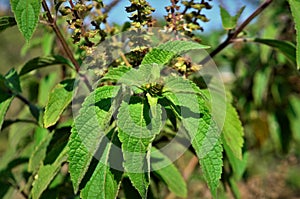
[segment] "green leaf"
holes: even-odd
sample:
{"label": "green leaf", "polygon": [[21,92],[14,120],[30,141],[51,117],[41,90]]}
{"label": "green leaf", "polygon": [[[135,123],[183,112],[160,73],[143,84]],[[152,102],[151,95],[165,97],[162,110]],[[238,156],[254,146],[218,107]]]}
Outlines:
{"label": "green leaf", "polygon": [[42,79],[41,80],[39,85],[38,96],[38,104],[43,107],[46,106],[47,103],[49,99],[49,94],[51,91],[55,86],[56,85],[59,74],[55,73],[51,73],[47,75]]}
{"label": "green leaf", "polygon": [[277,40],[269,39],[264,39],[256,38],[255,37],[254,42],[256,42],[267,45],[274,48],[280,52],[293,63],[296,64],[296,48],[294,44],[290,42],[286,41]]}
{"label": "green leaf", "polygon": [[171,61],[175,56],[189,51],[191,50],[204,49],[210,48],[209,46],[203,45],[195,42],[187,41],[175,40],[177,41],[170,41],[160,45],[152,50],[148,53],[147,53],[142,62],[142,64],[151,64],[155,63],[157,64],[164,65]]}
{"label": "green leaf", "polygon": [[67,59],[59,55],[52,55],[54,56],[50,56],[38,57],[34,58],[26,63],[22,68],[19,74],[21,76],[26,74],[36,69],[38,69],[52,65],[58,65],[63,64],[68,66],[73,67],[73,64]]}
{"label": "green leaf", "polygon": [[295,28],[297,32],[296,38],[297,42],[297,51],[296,56],[297,68],[299,71],[300,67],[300,12],[299,14],[300,6],[300,1],[298,0],[288,0],[288,1],[290,5],[291,9],[295,24]]}
{"label": "green leaf", "polygon": [[24,1],[16,0],[10,0],[12,10],[14,13],[18,26],[19,29],[27,41],[31,38],[36,28],[39,19],[39,15],[41,8],[41,1],[37,0],[28,0]]}
{"label": "green leaf", "polygon": [[106,86],[98,88],[92,93],[88,96],[83,104],[82,108],[80,109],[79,114],[75,119],[74,123],[72,127],[72,133],[68,143],[69,153],[69,169],[75,193],[78,191],[79,185],[83,178],[88,168],[94,154],[99,144],[106,133],[107,126],[114,112],[114,108],[112,105],[114,102],[113,98],[116,97],[120,87],[116,86]]}
{"label": "green leaf", "polygon": [[131,68],[124,66],[120,66],[116,68],[109,69],[108,73],[102,78],[101,77],[101,81],[106,81],[110,80],[108,81],[118,82],[120,78],[123,78],[121,77],[132,69],[133,68]]}
{"label": "green leaf", "polygon": [[4,30],[17,24],[14,17],[6,16],[2,16],[4,17],[0,17],[0,32]]}
{"label": "green leaf", "polygon": [[[104,152],[102,152],[100,160],[97,165],[94,171],[92,176],[84,188],[81,192],[81,197],[84,199],[104,198],[107,199],[114,199],[117,197],[119,188],[121,181],[122,173],[118,171],[111,169],[109,160],[111,155],[110,156],[110,151],[112,147],[113,143],[113,141],[107,141],[102,143],[101,144],[99,148]],[[116,134],[117,132],[113,130],[112,136],[111,139],[116,139]],[[114,163],[115,165],[115,159],[114,161],[113,159]]]}
{"label": "green leaf", "polygon": [[67,159],[67,149],[65,148],[58,157],[53,164],[41,166],[36,176],[35,177],[33,184],[33,189],[32,187],[31,193],[32,199],[38,199],[46,189],[57,174],[60,171],[62,163],[66,161]]}
{"label": "green leaf", "polygon": [[236,15],[232,16],[229,13],[226,9],[221,6],[220,7],[220,12],[222,20],[222,22],[224,29],[229,30],[234,29],[236,27],[238,20],[240,17],[245,8],[245,6],[241,7],[239,11],[238,11]]}
{"label": "green leaf", "polygon": [[142,198],[146,198],[148,189],[150,182],[150,154],[151,144],[157,134],[160,132],[162,124],[161,118],[162,112],[161,107],[158,103],[155,107],[152,108],[156,110],[156,117],[149,115],[150,109],[149,105],[145,101],[140,98],[136,97],[131,97],[128,102],[124,101],[122,103],[119,110],[118,118],[117,118],[119,134],[118,135],[120,140],[122,144],[122,149],[124,157],[124,163],[125,171],[128,172],[129,179],[130,179],[133,185],[138,191]]}
{"label": "green leaf", "polygon": [[180,197],[185,198],[187,197],[187,186],[181,174],[173,163],[162,153],[158,150],[152,146],[151,151],[151,167],[154,173],[155,174],[159,176],[166,184],[172,193],[173,192],[176,196]]}
{"label": "green leaf", "polygon": [[[222,148],[219,130],[216,123],[212,118],[211,114],[203,97],[195,93],[189,92],[180,92],[176,93],[171,91],[164,93],[164,95],[170,102],[176,106],[175,112],[180,115],[183,125],[191,139],[192,146],[193,146],[199,159],[200,165],[201,165],[204,177],[211,191],[213,196],[216,197],[216,192],[222,172],[222,164],[223,166],[222,157]],[[195,92],[200,92],[195,87]],[[180,84],[177,86],[180,88]]]}
{"label": "green leaf", "polygon": [[231,150],[232,152],[237,158],[242,159],[242,148],[244,140],[243,141],[243,136],[244,134],[242,125],[237,112],[235,108],[233,107],[231,103],[227,103],[226,110],[226,114],[224,126],[222,131],[224,140],[223,143],[225,142]]}
{"label": "green leaf", "polygon": [[0,130],[1,130],[3,122],[4,122],[5,116],[10,105],[14,97],[8,94],[7,94],[1,92],[0,97]]}
{"label": "green leaf", "polygon": [[65,108],[69,105],[72,100],[74,84],[75,84],[75,80],[73,79],[69,79],[61,82],[56,86],[50,94],[48,102],[45,108],[44,119],[44,126],[47,128],[53,125],[57,122]]}
{"label": "green leaf", "polygon": [[235,180],[240,180],[242,176],[246,169],[247,165],[248,153],[243,154],[243,157],[241,158],[237,157],[233,152],[226,142],[223,142],[224,149],[226,153],[226,155],[232,168],[233,172],[233,176]]}
{"label": "green leaf", "polygon": [[36,170],[42,165],[43,161],[46,156],[47,147],[49,144],[52,138],[53,133],[48,133],[48,134],[41,142],[38,146],[36,146],[33,152],[30,157],[28,165],[28,171],[31,172],[35,171]]}
{"label": "green leaf", "polygon": [[7,89],[8,89],[15,94],[23,92],[22,91],[21,89],[19,75],[17,73],[15,69],[11,69],[5,76],[5,84]]}

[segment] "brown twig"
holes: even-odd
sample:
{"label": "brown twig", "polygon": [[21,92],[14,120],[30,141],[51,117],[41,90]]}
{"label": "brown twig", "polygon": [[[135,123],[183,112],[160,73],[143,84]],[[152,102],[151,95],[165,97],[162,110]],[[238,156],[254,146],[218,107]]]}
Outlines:
{"label": "brown twig", "polygon": [[214,50],[211,52],[209,56],[206,57],[199,63],[203,65],[207,63],[210,59],[216,55],[230,44],[232,43],[232,41],[238,37],[239,33],[241,33],[248,24],[256,17],[266,8],[271,4],[273,0],[267,0],[259,6],[241,25],[233,32],[229,32],[227,39],[222,43]]}
{"label": "brown twig", "polygon": [[42,6],[46,13],[46,14],[49,24],[52,28],[61,44],[64,51],[68,58],[70,59],[74,66],[76,71],[80,76],[83,80],[90,91],[92,91],[92,87],[89,82],[86,76],[79,74],[80,69],[80,65],[79,64],[75,58],[65,39],[62,34],[59,28],[56,23],[56,21],[52,16],[49,8],[45,0],[42,1]]}

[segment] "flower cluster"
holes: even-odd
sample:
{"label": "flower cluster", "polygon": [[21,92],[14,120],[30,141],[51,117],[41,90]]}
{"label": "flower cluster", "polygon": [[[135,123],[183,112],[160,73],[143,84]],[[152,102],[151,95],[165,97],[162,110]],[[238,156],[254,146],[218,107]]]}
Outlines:
{"label": "flower cluster", "polygon": [[200,22],[208,22],[209,20],[205,15],[201,13],[203,9],[211,9],[212,7],[209,3],[204,0],[201,0],[201,2],[197,2],[194,0],[182,1],[181,4],[182,4],[184,8],[182,10],[180,5],[178,5],[179,0],[169,0],[171,1],[171,5],[166,7],[165,8],[168,13],[165,17],[167,23],[166,27],[168,31],[171,31],[176,33],[177,34],[178,32],[182,32],[186,35],[192,37],[194,36],[194,31],[198,31],[199,30],[203,31],[203,28],[200,24]]}

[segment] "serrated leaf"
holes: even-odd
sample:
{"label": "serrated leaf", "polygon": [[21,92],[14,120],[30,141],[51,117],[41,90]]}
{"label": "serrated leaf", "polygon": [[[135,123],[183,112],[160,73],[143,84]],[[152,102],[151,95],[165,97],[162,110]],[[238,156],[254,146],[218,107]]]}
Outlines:
{"label": "serrated leaf", "polygon": [[21,76],[26,74],[36,69],[38,69],[49,66],[54,65],[64,64],[68,66],[73,67],[73,64],[67,59],[59,55],[52,55],[54,56],[50,56],[38,57],[34,58],[26,63],[22,68],[19,74]]}
{"label": "serrated leaf", "polygon": [[131,68],[124,66],[120,66],[116,68],[109,69],[108,73],[102,78],[101,77],[101,81],[105,81],[109,80],[114,82],[118,82],[120,78],[122,78],[124,74],[125,74],[131,70],[133,68]]}
{"label": "serrated leaf", "polygon": [[187,196],[187,186],[181,174],[173,163],[162,153],[158,150],[152,146],[151,151],[151,167],[154,173],[160,177],[170,190],[172,192],[177,196],[179,197],[186,198]]}
{"label": "serrated leaf", "polygon": [[229,13],[226,9],[221,6],[220,7],[220,11],[222,22],[224,29],[229,30],[234,29],[236,27],[238,20],[240,17],[245,8],[245,6],[241,7],[239,11],[238,11],[236,15],[232,16]]}
{"label": "serrated leaf", "polygon": [[14,17],[6,16],[2,16],[4,17],[0,17],[0,32],[4,30],[17,24]]}
{"label": "serrated leaf", "polygon": [[294,44],[290,42],[286,41],[278,40],[269,39],[265,39],[255,38],[254,41],[255,42],[267,45],[279,51],[280,52],[293,63],[296,64],[297,60],[296,55],[296,48]]}
{"label": "serrated leaf", "polygon": [[[110,165],[109,159],[111,155],[110,152],[111,149],[113,144],[113,141],[108,141],[101,143],[100,148],[102,152],[103,151],[100,159],[94,171],[92,176],[84,188],[81,192],[81,197],[84,199],[105,198],[106,199],[114,199],[117,197],[119,188],[121,181],[121,172],[111,169],[109,165]],[[113,131],[111,139],[115,139],[117,131]]]}
{"label": "serrated leaf", "polygon": [[74,86],[75,86],[75,80],[73,79],[69,79],[61,82],[55,87],[51,93],[50,93],[48,102],[45,108],[44,117],[44,126],[47,128],[53,125],[57,122],[65,108],[70,104],[72,99]]}
{"label": "serrated leaf", "polygon": [[227,103],[226,110],[226,114],[225,121],[222,133],[223,133],[224,142],[222,143],[226,142],[226,143],[231,150],[232,152],[237,158],[242,159],[242,147],[244,142],[243,137],[244,133],[242,125],[237,112],[235,108],[233,107],[231,103]]}
{"label": "serrated leaf", "polygon": [[30,157],[28,165],[28,171],[31,172],[35,171],[37,169],[41,166],[43,161],[46,156],[47,147],[49,144],[52,138],[53,133],[49,133],[41,142],[38,146],[36,146],[33,152]]}
{"label": "serrated leaf", "polygon": [[160,45],[152,50],[148,53],[147,53],[142,61],[142,64],[152,64],[154,63],[162,65],[166,64],[172,60],[175,56],[186,52],[191,50],[204,49],[210,48],[209,46],[203,45],[195,42],[187,41],[175,40],[177,41],[170,41]]}
{"label": "serrated leaf", "polygon": [[205,179],[214,197],[216,196],[216,192],[221,176],[223,163],[222,160],[222,151],[223,149],[221,144],[220,133],[216,123],[214,121],[203,97],[197,94],[199,92],[196,88],[195,93],[187,92],[180,92],[176,93],[171,91],[164,93],[164,96],[172,103],[178,108],[174,111],[178,113],[182,121],[183,125],[191,139],[192,146],[195,150],[199,160],[203,173]]}
{"label": "serrated leaf", "polygon": [[162,123],[161,118],[162,111],[160,105],[155,105],[157,106],[152,109],[156,109],[156,117],[149,116],[150,109],[149,105],[145,101],[140,98],[135,97],[131,97],[129,102],[123,101],[120,107],[117,122],[118,122],[119,138],[122,144],[122,149],[124,157],[124,167],[133,185],[138,191],[142,198],[146,198],[148,189],[150,182],[150,154],[151,144],[154,139],[156,134],[160,132]]}
{"label": "serrated leaf", "polygon": [[297,43],[296,57],[297,67],[298,71],[300,68],[300,12],[299,14],[300,6],[300,1],[298,0],[288,0],[288,2],[289,2],[292,14],[295,24],[295,28],[297,33],[296,37]]}
{"label": "serrated leaf", "polygon": [[39,15],[41,8],[41,1],[37,0],[28,0],[24,1],[20,0],[10,0],[12,10],[14,13],[16,21],[17,21],[18,27],[20,31],[23,35],[27,41],[31,38],[36,28],[39,19]]}
{"label": "serrated leaf", "polygon": [[45,165],[41,166],[36,176],[35,177],[33,184],[33,187],[31,191],[31,195],[32,199],[38,199],[46,189],[57,174],[60,170],[62,163],[66,161],[67,159],[67,149],[65,148],[58,157],[53,164],[49,165]]}
{"label": "serrated leaf", "polygon": [[83,178],[88,168],[92,158],[98,146],[102,139],[105,135],[106,127],[110,120],[114,111],[111,111],[111,105],[119,90],[121,88],[117,86],[106,86],[98,88],[92,93],[87,97],[74,122],[70,139],[68,143],[69,153],[69,169],[75,193],[78,191],[79,185]]}

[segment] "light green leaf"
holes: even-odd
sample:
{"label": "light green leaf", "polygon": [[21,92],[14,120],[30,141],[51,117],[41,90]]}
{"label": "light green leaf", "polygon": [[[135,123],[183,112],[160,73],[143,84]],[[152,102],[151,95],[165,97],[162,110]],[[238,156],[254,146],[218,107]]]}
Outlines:
{"label": "light green leaf", "polygon": [[[113,141],[108,141],[101,143],[100,147],[102,154],[100,160],[97,165],[95,170],[94,171],[92,176],[84,188],[81,192],[81,197],[84,199],[105,198],[106,199],[114,199],[117,197],[119,188],[121,181],[122,173],[113,169],[110,168],[110,164],[109,160],[111,155],[110,152],[111,149],[113,144],[114,144]],[[116,135],[117,132],[113,130],[112,137],[111,135],[111,140],[115,139]]]}
{"label": "light green leaf", "polygon": [[290,42],[286,41],[277,40],[269,39],[264,39],[256,38],[255,37],[254,42],[256,42],[267,45],[273,48],[274,48],[280,52],[293,63],[296,64],[296,48],[294,44]]}
{"label": "light green leaf", "polygon": [[102,78],[101,77],[101,81],[105,81],[110,80],[108,81],[118,82],[120,78],[123,78],[121,77],[132,69],[133,68],[131,68],[124,66],[120,66],[116,68],[109,69],[108,73]]}
{"label": "light green leaf", "polygon": [[234,29],[236,27],[238,20],[240,17],[245,8],[245,6],[241,7],[239,11],[238,11],[236,15],[232,16],[229,13],[226,9],[221,6],[220,7],[220,12],[222,20],[222,22],[224,29],[229,30]]}
{"label": "light green leaf", "polygon": [[47,103],[49,99],[49,94],[51,91],[55,86],[56,85],[59,74],[55,73],[51,73],[47,75],[42,79],[41,80],[39,85],[38,96],[38,104],[43,107],[46,106]]}
{"label": "light green leaf", "polygon": [[151,167],[154,173],[155,174],[159,176],[166,184],[172,193],[173,192],[176,196],[180,197],[185,198],[187,197],[187,186],[181,174],[173,163],[162,153],[158,150],[153,147],[151,149]]}
{"label": "light green leaf", "polygon": [[226,142],[223,142],[224,149],[226,153],[226,155],[233,170],[233,176],[235,180],[240,180],[242,176],[246,169],[247,165],[248,153],[243,154],[243,156],[242,158],[238,158],[232,151],[231,149]]}
{"label": "light green leaf", "polygon": [[297,32],[296,38],[297,42],[297,51],[296,56],[297,68],[299,71],[300,67],[300,11],[299,13],[300,7],[300,1],[298,0],[288,0],[291,9],[295,24],[295,28]]}
{"label": "light green leaf", "polygon": [[75,80],[73,79],[69,79],[61,82],[56,86],[50,94],[48,102],[45,108],[44,117],[44,126],[47,128],[53,125],[57,122],[65,108],[69,105],[72,99],[73,94],[73,90],[75,82]]}
{"label": "light green leaf", "polygon": [[1,17],[0,18],[0,32],[4,30],[17,24],[14,17],[7,16],[3,16]]}
{"label": "light green leaf", "polygon": [[94,154],[99,144],[106,133],[107,126],[114,112],[112,104],[114,103],[114,99],[119,91],[120,87],[116,86],[106,86],[98,88],[92,93],[88,96],[83,104],[82,108],[80,109],[79,114],[75,119],[72,129],[72,133],[68,143],[69,153],[69,168],[71,179],[73,183],[74,191],[77,192],[80,184],[88,168]]}
{"label": "light green leaf", "polygon": [[27,41],[31,38],[36,28],[39,19],[39,15],[41,8],[41,1],[37,0],[10,0],[12,10],[14,13],[18,26],[19,29]]}
{"label": "light green leaf", "polygon": [[60,171],[62,163],[66,161],[67,159],[67,149],[65,148],[60,154],[57,158],[54,163],[49,165],[45,165],[41,166],[36,176],[35,177],[33,184],[33,187],[31,191],[31,195],[32,199],[38,199],[46,189],[57,174]]}
{"label": "light green leaf", "polygon": [[30,157],[28,165],[28,171],[31,172],[35,171],[37,169],[42,165],[43,161],[46,156],[47,147],[49,144],[52,138],[53,133],[48,133],[48,135],[42,140],[40,144],[36,146],[33,152]]}
{"label": "light green leaf", "polygon": [[[3,122],[4,122],[5,116],[10,105],[14,97],[10,95],[3,92],[1,92],[0,97],[0,130],[1,130]],[[0,90],[2,90],[1,87]]]}
{"label": "light green leaf", "polygon": [[267,67],[262,70],[258,70],[255,74],[253,82],[252,92],[254,100],[254,102],[256,106],[261,106],[262,104],[263,99],[265,99],[268,92],[268,86],[269,80],[272,70],[272,68],[271,67]]}
{"label": "light green leaf", "polygon": [[232,151],[232,152],[237,158],[242,159],[242,155],[243,137],[244,133],[242,125],[237,112],[235,108],[233,107],[231,103],[227,103],[226,110],[226,116],[224,125],[223,130],[223,136],[224,140],[223,143],[225,142]]}
{"label": "light green leaf", "polygon": [[151,144],[157,134],[160,132],[162,124],[161,118],[162,112],[161,107],[158,103],[153,109],[156,109],[156,117],[149,115],[150,109],[149,105],[145,101],[140,98],[135,97],[131,97],[129,102],[123,101],[120,107],[117,121],[118,123],[119,134],[118,135],[120,140],[122,144],[122,149],[124,157],[124,163],[125,171],[128,172],[129,179],[130,179],[133,185],[138,191],[142,198],[146,198],[148,189],[150,182],[150,154]]}
{"label": "light green leaf", "polygon": [[22,68],[19,74],[21,76],[26,74],[34,70],[53,65],[58,65],[63,64],[68,66],[73,67],[73,64],[67,59],[59,55],[52,55],[54,56],[50,56],[38,57],[34,58],[26,63]]}
{"label": "light green leaf", "polygon": [[160,45],[152,50],[148,53],[147,53],[142,62],[142,64],[153,64],[155,63],[160,65],[164,65],[171,61],[174,57],[180,54],[187,52],[191,50],[203,49],[207,49],[211,47],[194,42],[188,41],[175,40],[177,41],[170,41]]}
{"label": "light green leaf", "polygon": [[[222,151],[223,149],[221,144],[220,133],[216,123],[212,118],[211,114],[203,97],[195,93],[189,92],[180,92],[176,93],[171,91],[164,93],[164,96],[172,103],[176,106],[175,112],[180,115],[183,125],[191,139],[192,146],[195,150],[199,160],[203,173],[205,179],[214,197],[216,196],[216,191],[221,177],[223,161],[222,163]],[[199,92],[198,89],[195,88],[195,92]]]}

